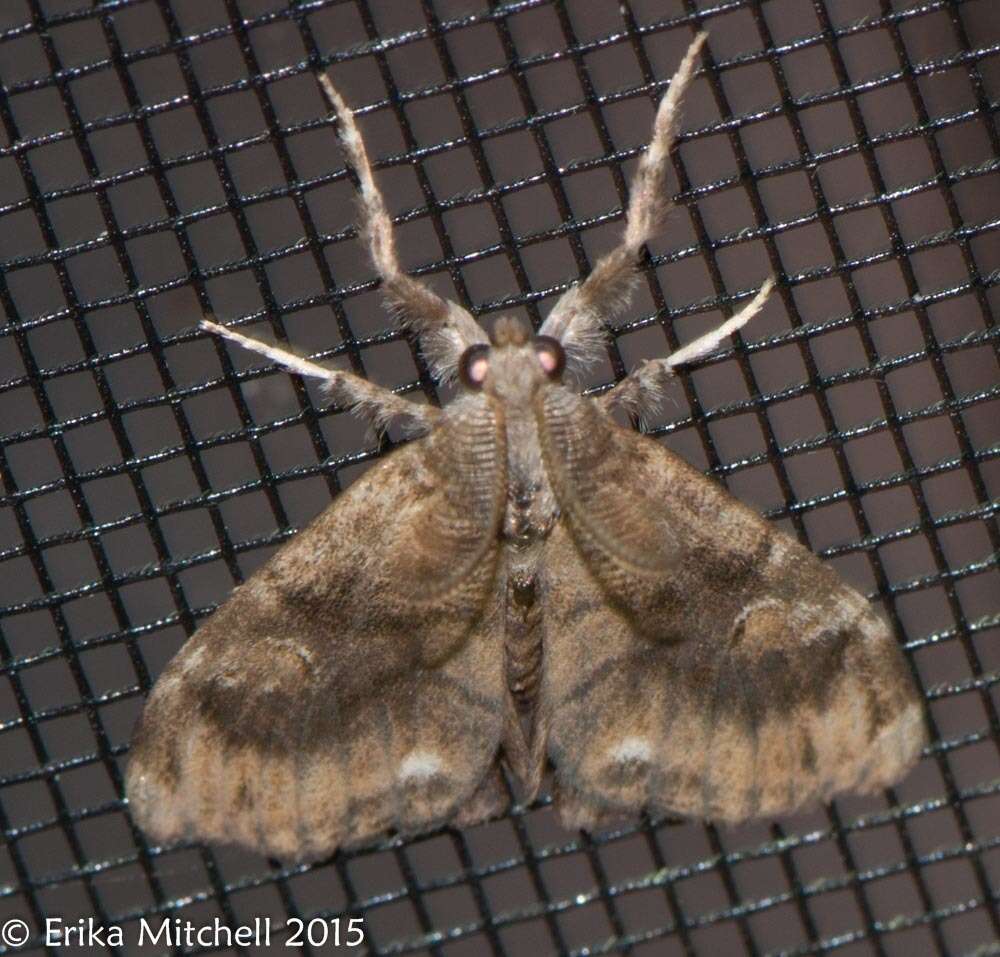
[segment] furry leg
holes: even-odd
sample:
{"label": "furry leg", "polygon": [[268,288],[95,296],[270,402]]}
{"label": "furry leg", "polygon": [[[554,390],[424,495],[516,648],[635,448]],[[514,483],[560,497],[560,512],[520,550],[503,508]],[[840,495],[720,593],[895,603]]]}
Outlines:
{"label": "furry leg", "polygon": [[349,164],[353,167],[359,182],[360,233],[369,250],[374,265],[382,281],[383,292],[390,307],[402,323],[413,329],[420,338],[422,349],[436,375],[443,379],[453,378],[461,353],[472,344],[489,342],[487,336],[468,312],[456,303],[442,299],[427,287],[402,271],[396,251],[392,222],[374,180],[369,158],[352,112],[326,74],[318,74],[318,80],[329,104],[337,118],[341,143]]}
{"label": "furry leg", "polygon": [[631,187],[624,233],[620,247],[600,258],[586,280],[562,294],[539,332],[560,339],[569,360],[585,365],[603,345],[605,337],[604,323],[628,304],[636,280],[639,258],[644,244],[662,230],[670,202],[666,192],[666,161],[678,132],[681,101],[695,75],[697,59],[708,36],[702,31],[691,43],[657,109],[649,146],[641,157]]}
{"label": "furry leg", "polygon": [[441,414],[440,409],[410,401],[355,374],[327,368],[279,347],[265,343],[208,320],[202,320],[199,326],[208,331],[237,343],[245,348],[265,356],[296,374],[324,380],[324,390],[341,406],[369,421],[376,430],[383,430],[393,423],[399,423],[409,435],[420,434],[430,430]]}
{"label": "furry leg", "polygon": [[640,418],[656,411],[661,400],[666,381],[674,375],[674,369],[678,366],[692,362],[708,354],[716,348],[722,340],[730,336],[754,318],[763,308],[775,285],[775,281],[772,277],[767,279],[753,299],[737,313],[719,326],[682,347],[666,358],[648,361],[641,364],[611,390],[597,400],[608,410],[619,407]]}

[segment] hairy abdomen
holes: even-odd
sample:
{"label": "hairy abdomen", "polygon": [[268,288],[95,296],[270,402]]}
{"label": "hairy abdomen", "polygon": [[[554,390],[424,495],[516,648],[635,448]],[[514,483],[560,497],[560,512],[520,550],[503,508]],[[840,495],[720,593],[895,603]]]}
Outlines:
{"label": "hairy abdomen", "polygon": [[540,606],[536,600],[534,576],[522,577],[511,567],[507,583],[505,643],[505,663],[507,683],[521,711],[529,710],[535,700],[541,672],[542,654],[542,636]]}

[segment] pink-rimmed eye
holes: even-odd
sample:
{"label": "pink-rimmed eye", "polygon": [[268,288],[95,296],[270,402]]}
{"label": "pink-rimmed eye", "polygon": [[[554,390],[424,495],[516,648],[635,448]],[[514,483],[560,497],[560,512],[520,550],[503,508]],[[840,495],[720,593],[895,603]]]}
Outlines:
{"label": "pink-rimmed eye", "polygon": [[481,390],[489,368],[489,355],[490,347],[485,344],[476,344],[465,350],[460,359],[458,368],[460,381],[468,388],[472,390]]}
{"label": "pink-rimmed eye", "polygon": [[546,374],[550,379],[556,380],[560,378],[565,368],[565,353],[560,342],[553,337],[541,335],[534,338],[534,346],[539,363]]}

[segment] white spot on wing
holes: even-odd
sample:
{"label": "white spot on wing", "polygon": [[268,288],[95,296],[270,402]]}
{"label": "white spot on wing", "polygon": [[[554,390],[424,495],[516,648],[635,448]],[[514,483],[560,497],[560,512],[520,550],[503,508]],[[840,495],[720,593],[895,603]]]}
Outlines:
{"label": "white spot on wing", "polygon": [[636,761],[647,763],[651,761],[653,754],[651,742],[646,738],[631,736],[622,739],[609,752],[614,760],[620,762]]}
{"label": "white spot on wing", "polygon": [[433,752],[415,749],[404,757],[399,768],[398,776],[400,780],[427,780],[441,771],[444,765],[439,756]]}

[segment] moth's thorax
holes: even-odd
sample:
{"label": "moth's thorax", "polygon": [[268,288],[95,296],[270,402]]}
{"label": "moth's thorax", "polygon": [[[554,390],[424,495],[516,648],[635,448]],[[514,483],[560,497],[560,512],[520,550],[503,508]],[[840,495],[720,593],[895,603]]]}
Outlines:
{"label": "moth's thorax", "polygon": [[482,392],[493,405],[506,430],[507,464],[507,498],[502,534],[509,547],[520,551],[547,535],[556,514],[555,499],[543,465],[537,419],[538,398],[541,390],[556,388],[542,364],[530,328],[513,317],[502,317],[495,326],[488,358],[488,370],[482,385]]}
{"label": "moth's thorax", "polygon": [[507,437],[507,498],[503,530],[503,536],[508,545],[516,550],[521,550],[546,536],[556,516],[557,506],[551,485],[544,468],[534,403],[511,402],[504,404],[504,420]]}

